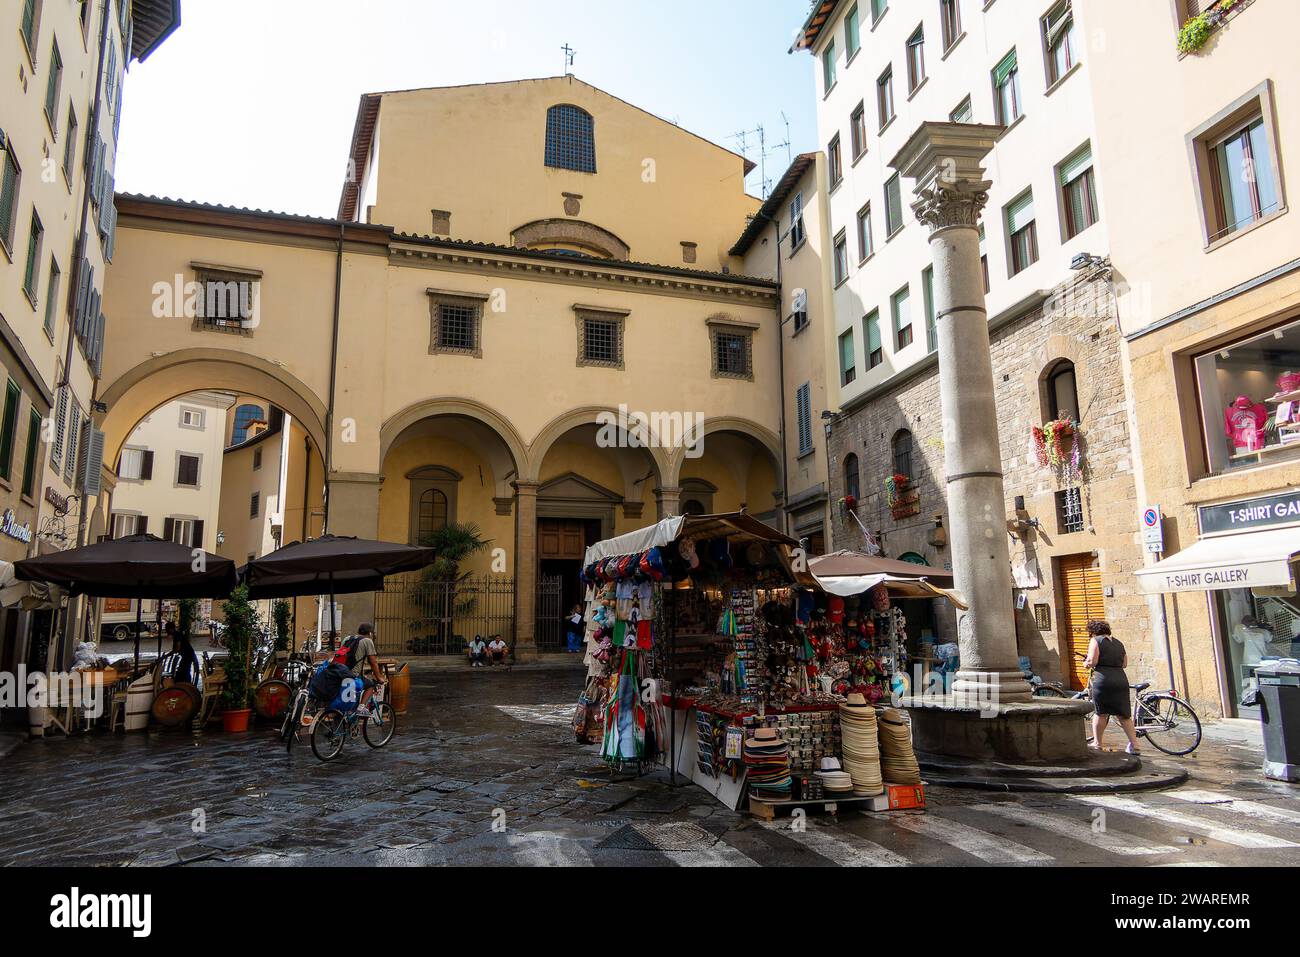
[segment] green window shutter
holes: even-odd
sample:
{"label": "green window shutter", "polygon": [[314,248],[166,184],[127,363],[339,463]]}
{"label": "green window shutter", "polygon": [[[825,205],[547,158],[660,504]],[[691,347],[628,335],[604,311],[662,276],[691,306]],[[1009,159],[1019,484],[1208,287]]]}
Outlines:
{"label": "green window shutter", "polygon": [[1013,234],[1021,230],[1034,220],[1034,214],[1032,192],[1028,192],[1008,206],[1006,213],[1009,232]]}
{"label": "green window shutter", "polygon": [[9,480],[12,472],[12,460],[21,394],[20,388],[12,379],[7,382],[3,418],[0,422],[0,477]]}
{"label": "green window shutter", "polygon": [[7,243],[10,239],[16,207],[19,174],[17,164],[10,151],[10,141],[0,131],[0,146],[3,150],[3,181],[0,185],[0,238]]}
{"label": "green window shutter", "polygon": [[881,348],[881,338],[878,312],[874,311],[868,315],[864,323],[866,336],[868,344],[868,353],[874,352]]}
{"label": "green window shutter", "polygon": [[1090,147],[1086,147],[1060,165],[1060,184],[1063,186],[1067,185],[1092,166],[1092,159]]}
{"label": "green window shutter", "polygon": [[37,478],[37,457],[40,441],[42,425],[42,418],[38,410],[33,406],[29,413],[29,424],[24,461],[24,473],[21,493],[25,496],[30,497],[34,494]]}
{"label": "green window shutter", "polygon": [[1014,49],[994,68],[993,75],[994,83],[995,87],[1000,87],[1017,67],[1017,61],[1016,52]]}
{"label": "green window shutter", "polygon": [[105,434],[92,426],[87,428],[86,451],[84,458],[84,473],[82,479],[82,485],[87,496],[96,496],[100,494],[101,488],[101,477]]}
{"label": "green window shutter", "polygon": [[52,467],[56,473],[60,470],[66,431],[66,422],[68,402],[68,391],[66,386],[59,390],[56,407],[55,429],[54,444],[51,450],[50,458]]}
{"label": "green window shutter", "polygon": [[849,329],[840,335],[839,339],[840,351],[840,364],[842,373],[855,367],[854,345],[853,336],[853,330]]}

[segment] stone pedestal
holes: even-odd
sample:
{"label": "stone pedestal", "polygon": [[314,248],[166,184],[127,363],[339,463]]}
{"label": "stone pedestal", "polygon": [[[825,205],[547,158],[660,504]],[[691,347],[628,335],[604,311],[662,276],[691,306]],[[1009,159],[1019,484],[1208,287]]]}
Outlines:
{"label": "stone pedestal", "polygon": [[1090,702],[1052,699],[1000,704],[981,710],[952,696],[904,698],[901,704],[907,708],[911,721],[914,748],[919,752],[1016,764],[1047,764],[1081,762],[1090,758],[1085,738],[1085,717],[1094,710]]}

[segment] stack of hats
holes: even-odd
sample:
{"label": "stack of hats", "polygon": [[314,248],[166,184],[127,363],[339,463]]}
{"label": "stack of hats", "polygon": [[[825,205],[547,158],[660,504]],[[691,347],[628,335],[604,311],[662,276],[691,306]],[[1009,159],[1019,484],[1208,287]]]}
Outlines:
{"label": "stack of hats", "polygon": [[892,708],[886,708],[879,714],[878,733],[883,781],[893,784],[921,784],[921,778],[919,766],[913,749],[909,725],[901,712]]}
{"label": "stack of hats", "polygon": [[851,693],[840,709],[842,750],[845,769],[850,776],[855,794],[861,796],[872,796],[883,793],[884,788],[881,767],[881,758],[875,709],[867,703],[863,695],[859,693]]}
{"label": "stack of hats", "polygon": [[744,747],[744,758],[747,769],[747,780],[752,793],[758,798],[780,799],[789,798],[791,791],[791,778],[788,747],[775,728],[765,727],[757,730],[753,736],[746,739]]}
{"label": "stack of hats", "polygon": [[828,794],[850,794],[853,790],[853,782],[850,774],[841,769],[838,759],[831,757],[823,757],[821,761],[821,769],[816,772],[816,776],[822,783],[824,792]]}

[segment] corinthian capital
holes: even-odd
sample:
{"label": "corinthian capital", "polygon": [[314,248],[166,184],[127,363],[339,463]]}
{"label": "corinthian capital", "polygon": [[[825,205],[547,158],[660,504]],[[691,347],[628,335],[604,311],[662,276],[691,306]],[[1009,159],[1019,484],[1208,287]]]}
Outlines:
{"label": "corinthian capital", "polygon": [[916,198],[911,207],[918,221],[929,225],[931,231],[950,226],[978,226],[980,215],[988,200],[988,189],[992,183],[985,180],[976,181],[958,180],[948,183],[940,177],[927,186],[917,188],[915,194]]}

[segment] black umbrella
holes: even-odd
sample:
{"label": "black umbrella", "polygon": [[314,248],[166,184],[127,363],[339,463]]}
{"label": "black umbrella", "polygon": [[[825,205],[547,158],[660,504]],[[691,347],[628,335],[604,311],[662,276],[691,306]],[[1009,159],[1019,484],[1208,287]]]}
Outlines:
{"label": "black umbrella", "polygon": [[[124,598],[215,598],[227,596],[238,583],[235,563],[227,558],[145,534],[139,534],[22,560],[13,564],[16,579],[51,583],[65,589],[72,595]],[[138,600],[135,663],[138,669],[141,610]]]}
{"label": "black umbrella", "polygon": [[250,598],[285,597],[329,593],[331,634],[334,638],[334,598],[335,594],[381,590],[384,576],[423,568],[434,561],[435,549],[360,538],[327,534],[306,542],[293,542],[247,564],[239,571],[240,578],[248,587]]}

